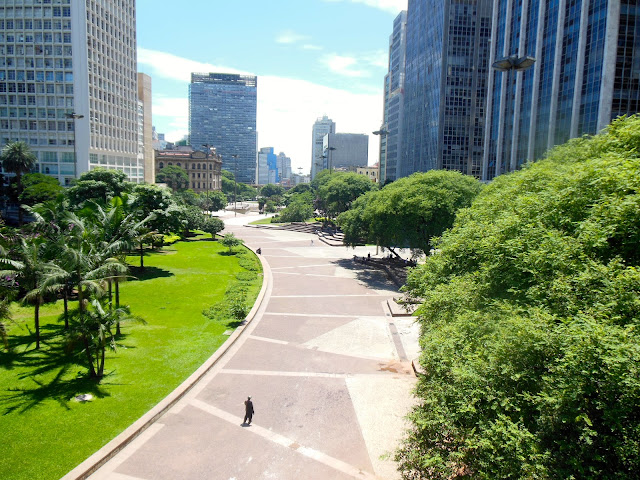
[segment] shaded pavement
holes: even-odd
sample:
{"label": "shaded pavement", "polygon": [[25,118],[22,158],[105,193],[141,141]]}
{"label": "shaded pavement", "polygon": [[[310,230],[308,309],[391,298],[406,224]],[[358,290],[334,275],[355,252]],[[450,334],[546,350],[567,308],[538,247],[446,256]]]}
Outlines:
{"label": "shaded pavement", "polygon": [[[409,361],[418,355],[417,328],[410,318],[392,317],[386,302],[398,291],[382,272],[368,270],[350,260],[355,253],[363,257],[371,249],[334,247],[315,241],[311,234],[242,226],[256,216],[226,217],[227,231],[232,231],[253,249],[261,247],[265,268],[266,295],[257,313],[232,346],[190,390],[136,438],[88,478],[95,480],[229,479],[306,479],[399,478],[392,460],[381,458],[393,450],[403,432],[405,416],[413,402],[411,392],[415,379]],[[243,426],[244,401],[249,394],[253,398],[255,412],[252,425]]]}

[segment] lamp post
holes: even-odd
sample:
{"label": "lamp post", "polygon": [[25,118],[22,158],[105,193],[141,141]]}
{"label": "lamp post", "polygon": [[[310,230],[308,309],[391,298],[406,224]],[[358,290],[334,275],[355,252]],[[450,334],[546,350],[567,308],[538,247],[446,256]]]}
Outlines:
{"label": "lamp post", "polygon": [[[524,56],[512,55],[498,59],[492,63],[492,68],[498,71],[505,72],[509,75],[512,71],[516,73],[527,70],[533,66],[536,60],[534,57],[526,55]],[[517,151],[516,146],[517,138],[514,132],[512,138],[510,166],[510,170],[513,171],[517,168],[517,161],[516,157]],[[516,120],[519,114],[520,109],[519,96],[519,88],[516,76],[516,92],[514,100],[515,106],[513,113],[512,127],[515,131]],[[498,150],[501,151],[502,145],[502,138],[504,134],[504,129],[502,126],[504,123],[501,118],[500,124],[501,124],[498,141]],[[503,94],[502,98],[505,98],[506,90],[503,88]],[[496,162],[496,171],[498,170],[498,166],[501,162]],[[509,83],[507,78],[507,88]],[[503,111],[502,105],[500,110]],[[487,173],[485,172],[483,176]]]}
{"label": "lamp post", "polygon": [[231,157],[234,158],[234,217],[237,217],[237,161],[238,155],[236,154],[232,154]]}
{"label": "lamp post", "polygon": [[[386,181],[387,159],[387,144],[385,143],[384,179],[382,173],[382,158],[379,159],[379,181],[381,185]],[[379,130],[373,131],[372,134],[380,136],[380,152],[382,149],[382,138],[388,136],[389,132],[383,124]]]}
{"label": "lamp post", "polygon": [[209,176],[208,178],[209,172],[209,166],[208,164],[209,156],[215,148],[213,145],[207,144],[202,144],[202,147],[206,148],[206,153],[205,151],[206,156],[205,171],[205,190],[207,201],[207,207],[209,204]]}
{"label": "lamp post", "polygon": [[84,115],[75,113],[74,111],[70,113],[65,113],[65,117],[73,120],[73,135],[74,157],[74,173],[73,171],[74,178],[77,178],[77,158],[76,135],[76,120],[84,118]]}

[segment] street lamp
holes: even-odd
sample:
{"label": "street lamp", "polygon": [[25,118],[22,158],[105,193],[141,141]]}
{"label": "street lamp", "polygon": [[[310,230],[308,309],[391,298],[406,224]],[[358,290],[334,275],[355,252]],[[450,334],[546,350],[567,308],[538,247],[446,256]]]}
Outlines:
{"label": "street lamp", "polygon": [[[381,157],[379,160],[379,166],[378,170],[379,176],[379,181],[381,185],[386,180],[387,160],[387,145],[385,142],[385,147],[384,170],[384,179],[382,174],[383,164],[383,160]],[[379,130],[373,131],[372,134],[380,136],[380,153],[382,153],[382,139],[387,136],[390,132],[386,129],[384,125],[382,125]]]}
{"label": "street lamp", "polygon": [[494,69],[505,72],[513,70],[517,72],[525,70],[531,67],[535,63],[536,59],[531,56],[527,56],[519,57],[516,55],[511,55],[511,56],[498,59],[491,65]]}
{"label": "street lamp", "polygon": [[234,158],[234,217],[238,216],[237,215],[237,161],[238,155],[236,154],[232,154],[231,157]]}
{"label": "street lamp", "polygon": [[[514,55],[497,59],[492,64],[492,68],[501,72],[507,72],[508,76],[513,71],[517,76],[517,72],[522,72],[532,67],[536,60],[534,57],[526,55],[521,57]],[[515,123],[520,111],[519,94],[519,86],[518,77],[516,77],[515,87],[516,91],[514,100],[515,106],[513,113],[513,128],[515,131]],[[511,152],[510,167],[511,171],[515,170],[517,165],[516,152],[516,146],[517,138],[514,132],[511,148]],[[498,138],[498,148],[501,149],[502,139]],[[506,87],[503,86],[503,92],[506,92],[505,87],[508,89],[509,79],[507,76],[507,83]],[[500,162],[496,162],[496,169],[497,169]],[[499,138],[504,134],[499,133]],[[486,175],[486,171],[482,176]]]}
{"label": "street lamp", "polygon": [[74,111],[70,113],[65,113],[65,117],[73,120],[73,134],[74,156],[74,178],[77,178],[77,158],[76,135],[76,120],[84,118],[84,115],[75,113]]}

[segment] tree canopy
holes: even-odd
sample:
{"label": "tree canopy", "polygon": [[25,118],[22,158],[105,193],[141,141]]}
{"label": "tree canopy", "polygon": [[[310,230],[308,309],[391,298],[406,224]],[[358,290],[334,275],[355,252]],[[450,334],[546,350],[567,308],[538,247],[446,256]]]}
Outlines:
{"label": "tree canopy", "polygon": [[329,217],[335,217],[341,213],[350,209],[352,204],[357,198],[366,193],[377,188],[377,185],[372,182],[365,176],[353,173],[337,172],[333,172],[327,175],[318,175],[314,181],[319,177],[317,194],[322,208],[326,212]]}
{"label": "tree canopy", "polygon": [[405,478],[447,479],[463,475],[474,478],[636,478],[640,467],[640,337],[640,248],[640,117],[614,121],[605,134],[573,140],[552,150],[546,159],[528,165],[521,171],[498,177],[482,191],[469,208],[460,211],[452,229],[435,242],[438,251],[410,273],[406,293],[423,302],[417,311],[422,329],[420,362],[424,370],[416,390],[421,400],[411,414],[412,427],[396,457]]}
{"label": "tree canopy", "polygon": [[187,172],[181,167],[173,165],[168,165],[160,170],[156,176],[156,183],[165,183],[174,191],[182,191],[187,189],[189,185],[189,178]]}
{"label": "tree canopy", "polygon": [[430,239],[439,235],[452,226],[457,210],[469,206],[482,187],[480,182],[458,172],[439,170],[433,170],[425,173],[417,173],[389,184],[380,190],[367,193],[354,202],[351,209],[340,215],[338,221],[345,235],[345,244],[354,246],[364,241],[392,249],[396,247],[405,248],[417,248],[427,253],[431,247]]}

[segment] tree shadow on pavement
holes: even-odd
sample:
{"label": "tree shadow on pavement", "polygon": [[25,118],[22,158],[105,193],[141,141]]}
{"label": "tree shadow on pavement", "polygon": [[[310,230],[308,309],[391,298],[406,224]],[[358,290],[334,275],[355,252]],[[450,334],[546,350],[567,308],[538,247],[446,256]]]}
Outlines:
{"label": "tree shadow on pavement", "polygon": [[399,290],[394,282],[384,270],[378,269],[367,265],[366,262],[357,262],[352,259],[340,259],[332,263],[336,264],[340,267],[355,273],[355,279],[369,288],[377,290],[387,290],[391,293],[397,293]]}

